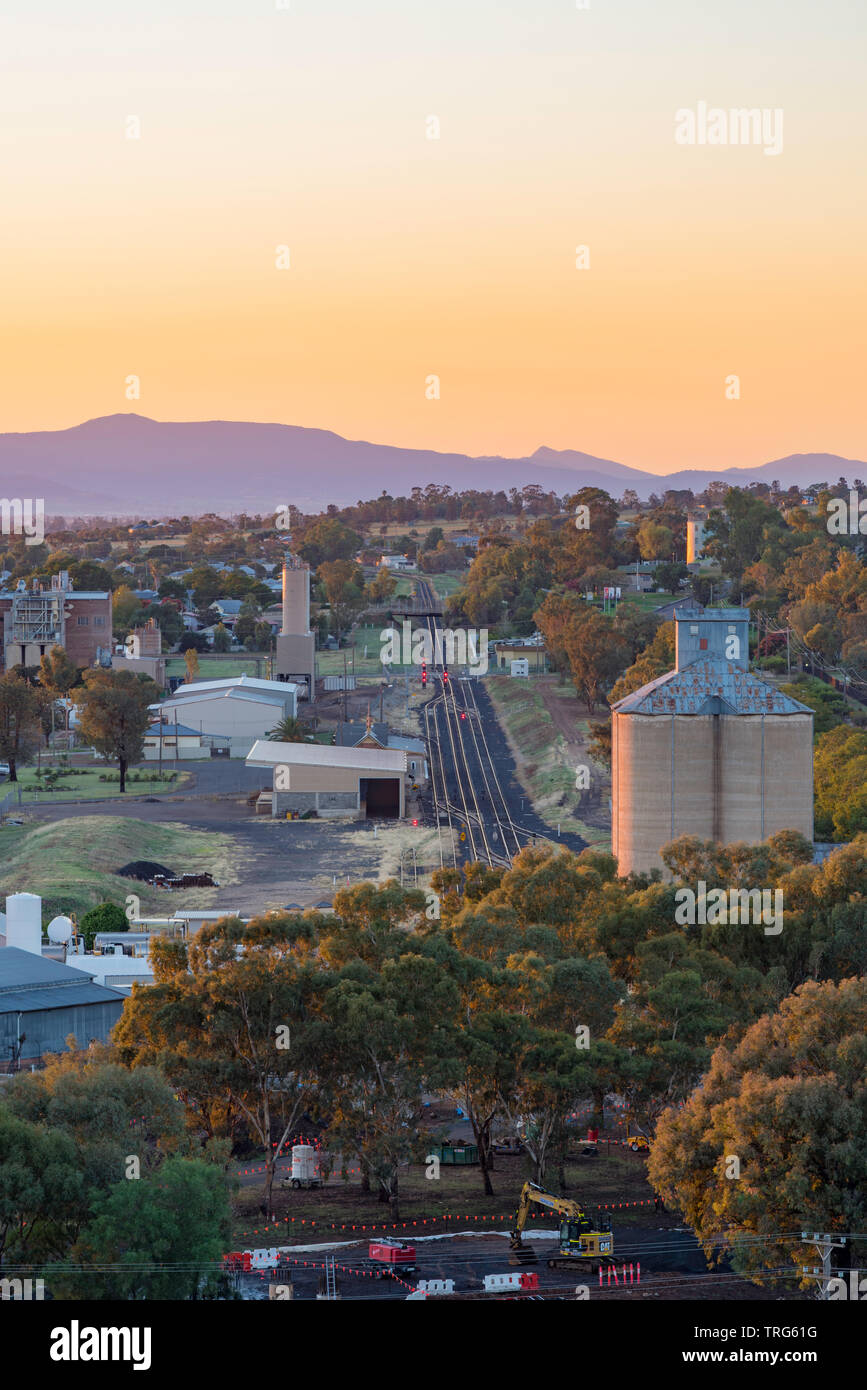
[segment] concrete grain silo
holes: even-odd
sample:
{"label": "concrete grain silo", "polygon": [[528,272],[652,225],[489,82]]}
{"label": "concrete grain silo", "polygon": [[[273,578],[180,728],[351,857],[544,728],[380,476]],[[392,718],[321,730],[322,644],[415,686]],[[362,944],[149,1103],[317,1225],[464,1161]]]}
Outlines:
{"label": "concrete grain silo", "polygon": [[794,829],[813,840],[813,711],[748,671],[748,609],[702,609],[697,606],[676,612],[676,668],[616,703],[612,711],[612,846],[621,874],[663,867],[659,849],[685,833],[724,844],[739,841],[758,844],[782,829]]}

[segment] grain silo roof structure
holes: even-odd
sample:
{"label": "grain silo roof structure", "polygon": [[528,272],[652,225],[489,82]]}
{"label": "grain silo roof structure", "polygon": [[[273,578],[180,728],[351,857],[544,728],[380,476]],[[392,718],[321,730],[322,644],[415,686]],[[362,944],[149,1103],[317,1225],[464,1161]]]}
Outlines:
{"label": "grain silo roof structure", "polygon": [[719,713],[732,715],[749,714],[813,714],[808,707],[733,663],[712,659],[696,660],[682,671],[675,669],[648,683],[615,704],[612,709],[620,713],[665,714],[675,713],[680,715]]}

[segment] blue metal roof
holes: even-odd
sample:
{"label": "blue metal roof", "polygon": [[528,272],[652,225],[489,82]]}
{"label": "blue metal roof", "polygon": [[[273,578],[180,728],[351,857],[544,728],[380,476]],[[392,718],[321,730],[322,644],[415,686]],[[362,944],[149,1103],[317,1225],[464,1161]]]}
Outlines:
{"label": "blue metal roof", "polygon": [[731,662],[718,659],[696,660],[681,670],[668,672],[623,698],[611,708],[619,713],[662,714],[695,714],[720,713],[732,715],[755,714],[789,715],[814,713],[808,707],[780,692],[777,688]]}
{"label": "blue metal roof", "polygon": [[0,950],[0,995],[7,988],[26,987],[32,985],[51,985],[70,979],[80,978],[80,973],[60,962],[16,947],[6,946]]}
{"label": "blue metal roof", "polygon": [[59,987],[5,992],[0,993],[0,1015],[11,1013],[26,1013],[105,1003],[122,1002],[128,997],[117,990],[94,984],[85,980],[82,984],[65,984]]}
{"label": "blue metal roof", "polygon": [[15,1012],[30,1012],[123,1000],[127,997],[118,991],[95,984],[78,970],[58,961],[19,948],[6,946],[0,949],[0,1015]]}

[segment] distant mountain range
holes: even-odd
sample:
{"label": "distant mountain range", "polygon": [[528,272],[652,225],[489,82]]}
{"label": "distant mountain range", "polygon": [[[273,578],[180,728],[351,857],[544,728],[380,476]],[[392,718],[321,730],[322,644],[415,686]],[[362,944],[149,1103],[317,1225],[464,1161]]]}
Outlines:
{"label": "distant mountain range", "polygon": [[62,431],[0,434],[0,493],[5,497],[43,497],[47,515],[142,515],[146,517],[243,510],[265,513],[290,502],[305,510],[318,510],[330,503],[349,505],[387,491],[395,496],[432,482],[455,488],[504,489],[535,483],[562,494],[595,485],[618,497],[630,487],[643,499],[672,487],[701,491],[713,479],[738,485],[778,479],[784,486],[863,475],[866,463],[830,454],[798,454],[749,467],[714,470],[689,469],[661,476],[577,451],[540,448],[529,457],[475,457],[348,440],[330,431],[286,425],[221,421],[171,423],[127,413],[94,419]]}

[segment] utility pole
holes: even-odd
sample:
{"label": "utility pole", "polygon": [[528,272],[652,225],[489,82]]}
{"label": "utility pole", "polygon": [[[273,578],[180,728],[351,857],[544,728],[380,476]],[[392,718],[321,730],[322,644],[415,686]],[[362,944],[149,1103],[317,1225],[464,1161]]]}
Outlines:
{"label": "utility pole", "polygon": [[343,711],[344,723],[348,722],[347,713],[347,663],[346,652],[344,649],[343,656],[344,675],[343,694]]}
{"label": "utility pole", "polygon": [[791,677],[790,647],[790,629],[787,623],[786,634],[787,656],[787,676]]}
{"label": "utility pole", "polygon": [[801,1232],[801,1243],[812,1244],[819,1254],[822,1261],[822,1269],[820,1274],[818,1266],[802,1266],[802,1272],[804,1276],[819,1281],[818,1299],[822,1301],[829,1301],[829,1283],[831,1276],[831,1259],[833,1249],[838,1248],[843,1249],[846,1244],[846,1236],[835,1241],[831,1235],[815,1233],[811,1236],[806,1232]]}

